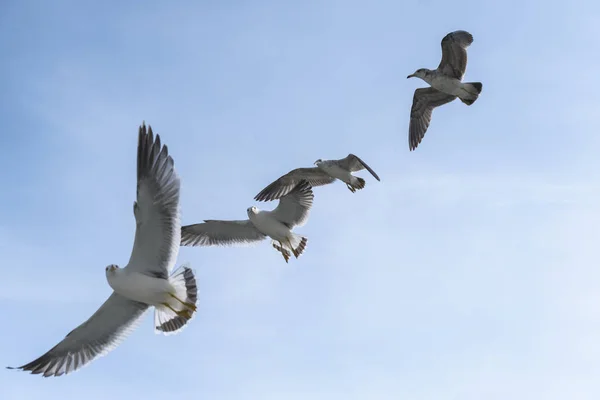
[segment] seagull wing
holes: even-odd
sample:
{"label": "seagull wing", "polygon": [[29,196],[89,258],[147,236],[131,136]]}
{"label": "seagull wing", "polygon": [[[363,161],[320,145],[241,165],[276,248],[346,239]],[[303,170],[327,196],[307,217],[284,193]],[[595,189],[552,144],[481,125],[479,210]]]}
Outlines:
{"label": "seagull wing", "polygon": [[180,180],[174,167],[173,159],[169,156],[167,145],[161,146],[160,136],[156,135],[155,140],[151,128],[144,125],[139,128],[139,134],[137,158],[137,200],[134,204],[134,213],[136,221],[136,229],[134,245],[129,262],[127,267],[135,271],[149,275],[166,279],[175,264],[179,249],[181,229],[179,212]]}
{"label": "seagull wing", "polygon": [[473,37],[470,33],[460,30],[448,34],[443,38],[441,43],[442,51],[442,58],[437,70],[448,76],[461,80],[466,70],[467,60],[467,53],[466,49],[473,43]]}
{"label": "seagull wing", "polygon": [[335,161],[340,167],[351,172],[359,171],[363,169],[367,169],[371,173],[373,177],[380,181],[380,179],[376,173],[362,160],[357,156],[353,154],[349,154],[347,157]]}
{"label": "seagull wing", "polygon": [[248,220],[227,221],[217,220],[205,220],[204,223],[183,226],[181,234],[181,246],[205,246],[246,244],[256,242],[263,240],[266,236],[256,229],[254,225]]}
{"label": "seagull wing", "polygon": [[77,370],[99,357],[105,355],[119,345],[135,328],[149,306],[145,304],[133,301],[114,292],[105,302],[89,319],[69,333],[62,341],[46,353],[32,362],[16,368],[36,374],[41,374],[45,377],[60,376]]}
{"label": "seagull wing", "polygon": [[295,169],[284,175],[264,188],[261,192],[256,195],[254,199],[258,201],[269,201],[279,199],[292,191],[302,179],[306,180],[312,186],[320,186],[332,183],[335,179],[322,170],[316,167],[312,168],[301,168]]}
{"label": "seagull wing", "polygon": [[454,100],[456,96],[446,94],[430,87],[424,88],[416,89],[413,99],[413,104],[411,109],[409,131],[409,147],[411,151],[417,148],[424,136],[430,123],[433,109]]}
{"label": "seagull wing", "polygon": [[278,220],[290,228],[303,225],[306,221],[308,217],[309,211],[312,206],[314,195],[310,184],[305,180],[303,180],[288,194],[280,199],[279,204],[275,209],[271,211],[272,215]]}

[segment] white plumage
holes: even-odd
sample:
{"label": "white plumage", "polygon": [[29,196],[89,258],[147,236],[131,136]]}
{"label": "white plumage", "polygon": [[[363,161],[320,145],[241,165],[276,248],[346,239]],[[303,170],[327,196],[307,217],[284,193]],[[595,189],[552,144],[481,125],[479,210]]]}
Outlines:
{"label": "white plumage", "polygon": [[137,325],[149,306],[155,306],[155,329],[166,334],[180,331],[193,316],[196,309],[197,293],[196,281],[192,270],[186,267],[179,268],[173,275],[169,275],[175,264],[179,249],[180,235],[179,199],[180,181],[166,146],[162,146],[158,134],[155,141],[151,128],[144,125],[139,128],[137,159],[137,200],[134,205],[136,224],[135,240],[129,263],[123,268],[113,265],[106,266],[106,279],[114,291],[101,307],[86,321],[72,331],[58,344],[39,358],[18,368],[45,376],[58,376],[72,372],[114,349]]}
{"label": "white plumage", "polygon": [[182,246],[204,246],[248,244],[261,241],[268,237],[273,238],[273,247],[279,251],[287,263],[292,253],[297,258],[302,254],[306,246],[307,238],[294,233],[292,229],[297,226],[302,226],[307,220],[314,197],[311,186],[306,180],[301,180],[296,187],[280,199],[279,205],[273,211],[265,211],[253,206],[247,209],[248,220],[206,220],[202,223],[182,227]]}

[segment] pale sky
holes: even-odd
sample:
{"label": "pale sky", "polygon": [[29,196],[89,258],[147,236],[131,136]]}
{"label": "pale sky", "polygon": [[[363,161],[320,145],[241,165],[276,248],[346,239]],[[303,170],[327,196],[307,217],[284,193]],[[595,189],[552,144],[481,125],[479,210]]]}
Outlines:
{"label": "pale sky", "polygon": [[[252,198],[266,185],[291,169],[356,153],[380,174],[380,183],[363,170],[367,188],[352,195],[341,182],[315,189],[315,202],[307,225],[296,230],[309,238],[305,255],[288,263],[266,242],[247,248],[182,248],[177,265],[189,262],[199,277],[199,312],[182,334],[166,337],[154,334],[150,315],[119,348],[71,375],[46,379],[19,371],[0,370],[0,399],[147,399],[476,400],[600,399],[600,146],[599,125],[600,4],[594,1],[464,2],[374,0],[370,1],[88,2],[74,1],[3,1],[0,5],[0,128],[0,180],[0,263],[1,365],[19,366],[40,356],[91,315],[111,293],[103,269],[110,263],[126,265],[133,243],[137,128],[144,119],[168,146],[182,180],[181,206],[184,225],[211,219],[242,219],[251,204],[270,210],[276,203],[255,203]],[[420,67],[436,68],[441,57],[440,42],[444,35],[461,28],[474,34],[465,80],[483,82],[483,92],[470,108],[457,100],[434,111],[431,126],[416,152],[408,152],[408,122],[414,90],[427,84],[405,77]]]}

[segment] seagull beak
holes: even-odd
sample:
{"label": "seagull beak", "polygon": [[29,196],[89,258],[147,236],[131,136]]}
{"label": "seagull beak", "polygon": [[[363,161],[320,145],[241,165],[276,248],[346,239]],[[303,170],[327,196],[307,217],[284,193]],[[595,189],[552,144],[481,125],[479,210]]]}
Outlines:
{"label": "seagull beak", "polygon": [[413,75],[415,74],[410,74],[412,75],[408,75],[407,78],[407,79],[415,76]]}

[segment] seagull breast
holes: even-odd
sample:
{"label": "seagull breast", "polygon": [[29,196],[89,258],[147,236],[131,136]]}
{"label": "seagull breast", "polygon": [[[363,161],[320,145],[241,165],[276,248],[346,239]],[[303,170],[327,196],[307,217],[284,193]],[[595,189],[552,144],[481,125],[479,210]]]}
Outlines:
{"label": "seagull breast", "polygon": [[156,278],[140,273],[134,271],[130,271],[126,269],[118,269],[106,275],[109,284],[114,291],[126,298],[153,306],[158,306],[169,300],[169,294],[175,291],[167,279]]}
{"label": "seagull breast", "polygon": [[281,241],[287,238],[291,232],[290,228],[275,218],[275,217],[271,212],[267,211],[261,211],[250,217],[251,221],[260,232],[269,237],[275,240]]}
{"label": "seagull breast", "polygon": [[462,92],[462,85],[461,81],[455,78],[451,77],[438,73],[432,77],[430,84],[432,87],[442,92],[450,95],[459,96]]}
{"label": "seagull breast", "polygon": [[346,183],[349,183],[351,179],[351,175],[350,171],[344,169],[334,163],[329,162],[327,163],[322,163],[318,166],[330,176],[334,178],[338,179]]}

